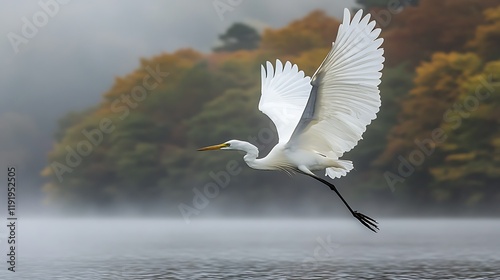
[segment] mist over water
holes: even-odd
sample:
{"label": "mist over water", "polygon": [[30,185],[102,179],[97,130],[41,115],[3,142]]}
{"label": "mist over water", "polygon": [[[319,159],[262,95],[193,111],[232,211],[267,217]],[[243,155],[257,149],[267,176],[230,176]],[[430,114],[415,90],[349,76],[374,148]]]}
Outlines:
{"label": "mist over water", "polygon": [[[0,279],[500,279],[500,253],[500,221],[493,219],[470,220],[464,219],[380,219],[380,233],[374,234],[352,219],[307,220],[303,219],[252,219],[196,220],[188,224],[181,220],[155,219],[89,219],[20,219],[18,225],[18,245],[16,273],[9,272],[5,260],[0,270]],[[2,238],[1,251],[5,259],[6,241]],[[0,233],[5,236],[5,228]]]}

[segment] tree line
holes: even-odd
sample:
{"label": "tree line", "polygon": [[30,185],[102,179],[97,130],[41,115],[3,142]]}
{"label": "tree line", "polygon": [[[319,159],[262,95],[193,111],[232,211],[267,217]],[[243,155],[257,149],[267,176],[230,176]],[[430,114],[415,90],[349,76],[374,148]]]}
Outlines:
{"label": "tree line", "polygon": [[[198,154],[196,148],[232,139],[241,139],[254,143],[264,156],[278,140],[271,120],[257,110],[260,93],[260,64],[277,58],[297,64],[308,75],[312,75],[330,48],[340,22],[321,11],[315,11],[282,28],[265,30],[260,34],[250,26],[240,23],[233,25],[220,37],[221,43],[213,52],[204,54],[191,49],[184,49],[141,60],[138,68],[126,76],[117,78],[98,105],[81,112],[72,112],[60,119],[46,168],[41,172],[48,182],[43,186],[48,203],[74,209],[118,209],[122,206],[133,205],[138,210],[177,213],[179,204],[188,205],[203,187],[212,181],[219,185],[216,209],[227,209],[233,214],[263,211],[270,208],[298,209],[297,214],[312,208],[319,212],[331,206],[333,197],[325,197],[323,190],[313,190],[312,183],[302,178],[292,179],[282,175],[255,172],[243,166],[239,153],[224,153]],[[382,106],[377,118],[368,128],[358,146],[343,157],[354,161],[355,169],[347,177],[337,180],[339,186],[351,186],[341,190],[355,199],[370,198],[378,203],[384,202],[396,208],[431,212],[437,209],[454,213],[491,213],[491,209],[499,209],[500,143],[499,116],[500,90],[500,8],[495,0],[429,1],[410,1],[391,14],[390,21],[378,22],[381,27],[386,59],[381,86]],[[357,1],[375,16],[387,13],[386,1]],[[236,176],[218,177],[231,161],[242,167]]]}

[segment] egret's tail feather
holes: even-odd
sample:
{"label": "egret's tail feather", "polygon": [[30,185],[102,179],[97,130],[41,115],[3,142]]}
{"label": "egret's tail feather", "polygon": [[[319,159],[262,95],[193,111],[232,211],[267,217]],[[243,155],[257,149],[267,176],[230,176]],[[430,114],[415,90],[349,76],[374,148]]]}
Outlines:
{"label": "egret's tail feather", "polygon": [[334,178],[338,178],[342,176],[345,176],[354,167],[352,162],[347,160],[337,160],[336,162],[342,167],[332,167],[326,168],[326,174],[324,175],[328,176],[333,179]]}

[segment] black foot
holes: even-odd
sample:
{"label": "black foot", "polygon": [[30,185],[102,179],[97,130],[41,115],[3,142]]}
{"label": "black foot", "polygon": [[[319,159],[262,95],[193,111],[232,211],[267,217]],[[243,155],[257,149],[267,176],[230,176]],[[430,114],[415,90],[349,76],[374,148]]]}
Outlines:
{"label": "black foot", "polygon": [[356,211],[354,211],[353,214],[354,217],[360,221],[363,225],[369,229],[374,232],[378,232],[375,230],[379,230],[379,229],[377,225],[378,223],[373,219],[363,214]]}

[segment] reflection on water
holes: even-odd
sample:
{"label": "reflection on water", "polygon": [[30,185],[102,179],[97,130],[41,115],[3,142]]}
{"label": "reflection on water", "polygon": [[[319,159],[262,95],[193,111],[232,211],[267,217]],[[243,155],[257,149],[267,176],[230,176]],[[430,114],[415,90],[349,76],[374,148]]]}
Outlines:
{"label": "reflection on water", "polygon": [[[158,219],[154,220],[136,219],[132,220],[80,219],[68,220],[43,219],[39,220],[19,220],[18,240],[19,245],[17,273],[8,272],[6,261],[1,262],[0,279],[500,279],[500,220],[380,220],[382,230],[375,235],[354,220],[196,220],[189,224],[179,221]],[[0,249],[4,257],[7,245],[2,237]],[[5,229],[0,232],[5,236]]]}

